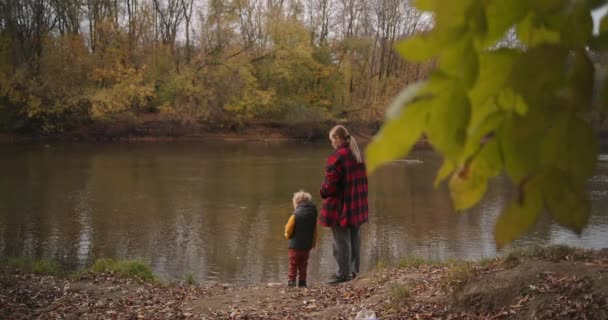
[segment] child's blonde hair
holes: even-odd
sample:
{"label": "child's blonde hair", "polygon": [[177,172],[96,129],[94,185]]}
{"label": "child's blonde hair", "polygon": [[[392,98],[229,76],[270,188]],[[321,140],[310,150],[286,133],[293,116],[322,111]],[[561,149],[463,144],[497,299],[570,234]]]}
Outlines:
{"label": "child's blonde hair", "polygon": [[304,191],[305,190],[301,190],[293,194],[293,203],[294,209],[297,208],[298,205],[304,202],[307,202],[312,200],[312,198],[311,194]]}

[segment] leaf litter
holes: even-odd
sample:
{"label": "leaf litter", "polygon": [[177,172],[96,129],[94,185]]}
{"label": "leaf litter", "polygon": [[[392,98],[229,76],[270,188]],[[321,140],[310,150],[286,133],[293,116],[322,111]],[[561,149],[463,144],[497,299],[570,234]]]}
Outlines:
{"label": "leaf litter", "polygon": [[608,319],[608,250],[598,251],[588,251],[574,259],[570,255],[557,260],[540,257],[526,260],[515,266],[507,266],[498,259],[489,264],[436,264],[430,263],[405,267],[385,268],[367,273],[350,282],[338,285],[313,284],[306,288],[289,288],[282,286],[262,284],[247,286],[216,283],[189,285],[181,283],[155,284],[120,277],[111,273],[84,273],[72,279],[38,275],[3,267],[0,276],[0,319],[295,319],[353,319],[362,308],[372,309],[380,319]]}

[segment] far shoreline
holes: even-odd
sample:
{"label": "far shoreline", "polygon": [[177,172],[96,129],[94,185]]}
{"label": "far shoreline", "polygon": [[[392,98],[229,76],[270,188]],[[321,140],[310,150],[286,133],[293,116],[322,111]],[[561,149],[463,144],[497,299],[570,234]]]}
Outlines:
{"label": "far shoreline", "polygon": [[[143,124],[126,128],[119,126],[96,127],[96,126],[83,127],[65,132],[50,134],[6,132],[0,132],[0,144],[6,144],[29,142],[47,143],[52,142],[66,143],[71,142],[96,143],[118,142],[131,143],[203,142],[247,143],[321,143],[326,141],[329,130],[334,124],[342,124],[349,128],[359,143],[366,144],[370,142],[378,131],[380,125],[367,123],[335,123],[320,123],[298,124],[293,126],[276,124],[272,123],[249,125],[237,128],[207,128],[197,125],[188,125],[167,127],[167,124]],[[415,149],[432,149],[426,138],[422,137],[415,145]]]}
{"label": "far shoreline", "polygon": [[[311,139],[305,139],[294,137],[278,135],[264,136],[251,136],[246,134],[230,133],[211,133],[196,135],[174,136],[132,136],[98,137],[60,136],[43,136],[12,134],[8,134],[0,133],[0,145],[10,145],[22,143],[40,143],[44,144],[53,143],[68,144],[72,143],[99,144],[113,143],[138,144],[187,143],[209,143],[246,144],[251,143],[278,144],[321,144],[327,141],[321,138]],[[413,147],[414,150],[431,150],[433,149],[426,139],[422,138]],[[359,138],[355,136],[360,144],[364,146],[371,142],[373,136]]]}
{"label": "far shoreline", "polygon": [[[142,122],[140,123],[98,123],[69,130],[63,132],[46,134],[33,132],[0,132],[0,142],[46,141],[63,141],[100,142],[116,141],[129,142],[204,142],[208,141],[241,142],[316,142],[323,139],[333,124],[328,122],[320,123],[301,123],[293,124],[263,123],[245,124],[241,126],[225,127],[211,127],[198,124],[186,124],[170,122]],[[354,135],[362,141],[369,141],[375,133],[373,126],[365,124],[352,125],[358,134]]]}

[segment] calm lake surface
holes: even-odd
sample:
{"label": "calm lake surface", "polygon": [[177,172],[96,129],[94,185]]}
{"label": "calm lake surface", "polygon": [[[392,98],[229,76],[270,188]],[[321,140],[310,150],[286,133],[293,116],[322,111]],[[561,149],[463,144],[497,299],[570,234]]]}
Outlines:
{"label": "calm lake surface", "polygon": [[[54,258],[71,268],[82,268],[98,258],[140,259],[150,264],[165,279],[178,279],[191,272],[198,281],[247,282],[284,282],[287,270],[287,243],[283,236],[284,225],[293,209],[291,203],[292,193],[302,188],[312,193],[317,203],[325,158],[332,152],[330,144],[198,143],[173,143],[135,144],[117,143],[87,144],[52,143],[48,144],[0,144],[0,257],[25,256],[35,258]],[[493,239],[494,222],[509,198],[508,180],[500,178],[493,182],[484,200],[475,208],[464,214],[453,214],[447,188],[433,189],[432,182],[442,159],[431,151],[417,151],[404,160],[385,166],[370,178],[370,222],[362,228],[362,271],[372,269],[379,261],[398,262],[400,258],[413,255],[431,259],[465,258],[477,259],[498,254]],[[566,244],[589,248],[608,248],[608,156],[599,156],[597,174],[588,182],[594,207],[590,224],[579,236],[552,223],[547,216],[523,239],[511,246]],[[309,264],[310,282],[321,281],[335,270],[329,230],[321,228],[319,248],[312,252]]]}

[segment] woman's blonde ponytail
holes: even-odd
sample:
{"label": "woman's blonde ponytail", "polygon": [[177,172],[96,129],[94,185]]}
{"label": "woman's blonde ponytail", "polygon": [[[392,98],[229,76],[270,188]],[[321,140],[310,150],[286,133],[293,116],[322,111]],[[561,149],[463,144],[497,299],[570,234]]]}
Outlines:
{"label": "woman's blonde ponytail", "polygon": [[356,142],[355,138],[350,135],[348,131],[344,126],[340,125],[336,125],[331,129],[330,133],[330,137],[338,137],[344,141],[347,142],[352,153],[358,163],[363,163],[363,158]]}
{"label": "woman's blonde ponytail", "polygon": [[363,159],[361,153],[359,149],[356,141],[355,138],[349,135],[349,140],[348,138],[349,143],[349,147],[351,151],[355,157],[358,163],[362,163],[363,161]]}

